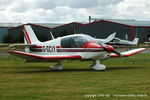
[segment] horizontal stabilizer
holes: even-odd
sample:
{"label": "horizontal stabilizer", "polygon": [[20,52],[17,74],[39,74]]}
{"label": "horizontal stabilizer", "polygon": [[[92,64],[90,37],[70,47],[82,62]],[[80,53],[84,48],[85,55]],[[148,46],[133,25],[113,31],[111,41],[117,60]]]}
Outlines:
{"label": "horizontal stabilizer", "polygon": [[11,45],[7,48],[19,48],[28,47],[32,47],[37,45],[34,44],[15,44]]}
{"label": "horizontal stabilizer", "polygon": [[[135,49],[127,51],[121,53],[122,57],[127,57],[135,54],[141,52],[145,50],[145,48],[139,48]],[[121,57],[118,55],[113,53],[109,55],[111,56],[109,57]]]}

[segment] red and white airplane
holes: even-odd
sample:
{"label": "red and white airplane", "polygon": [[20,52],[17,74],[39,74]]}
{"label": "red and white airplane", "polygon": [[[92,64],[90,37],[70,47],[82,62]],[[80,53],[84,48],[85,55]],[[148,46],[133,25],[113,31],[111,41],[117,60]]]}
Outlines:
{"label": "red and white airplane", "polygon": [[62,60],[92,60],[93,62],[93,64],[91,66],[92,69],[97,70],[104,70],[106,69],[105,65],[101,64],[100,63],[101,60],[113,57],[127,57],[137,53],[141,52],[145,50],[145,48],[139,48],[127,51],[120,53],[115,50],[112,46],[104,44],[112,40],[112,38],[110,38],[115,36],[115,33],[114,33],[106,39],[96,39],[88,35],[82,34],[77,34],[60,37],[59,37],[55,39],[54,38],[52,34],[51,35],[53,39],[45,42],[40,42],[37,38],[35,34],[30,25],[24,25],[23,27],[25,44],[21,45],[12,45],[9,47],[25,47],[25,52],[11,50],[9,53],[16,56],[26,59],[27,62],[59,62],[55,65],[50,67],[56,70],[62,70],[63,68],[62,64],[61,63]]}

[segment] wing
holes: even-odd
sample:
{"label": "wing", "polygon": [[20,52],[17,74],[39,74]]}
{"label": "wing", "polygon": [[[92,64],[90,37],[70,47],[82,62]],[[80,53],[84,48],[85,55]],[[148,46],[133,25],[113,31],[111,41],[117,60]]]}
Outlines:
{"label": "wing", "polygon": [[[135,54],[141,52],[145,50],[145,48],[139,48],[135,49],[123,52],[120,54],[124,57],[127,57]],[[113,57],[121,57],[113,53],[111,54],[110,55],[111,59]]]}
{"label": "wing", "polygon": [[16,51],[10,51],[9,53],[11,54],[19,57],[30,61],[55,61],[59,60],[72,59],[81,59],[82,58],[81,55],[41,55],[28,53],[24,52]]}

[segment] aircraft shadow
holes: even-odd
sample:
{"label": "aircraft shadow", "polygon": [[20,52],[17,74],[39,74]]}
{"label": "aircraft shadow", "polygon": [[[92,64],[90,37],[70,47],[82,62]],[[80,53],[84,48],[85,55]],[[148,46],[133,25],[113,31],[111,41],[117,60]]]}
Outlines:
{"label": "aircraft shadow", "polygon": [[[20,71],[12,72],[10,73],[23,74],[33,74],[36,73],[34,74],[39,73],[56,73],[57,71],[57,73],[72,72],[94,72],[94,70],[92,69],[64,69],[60,71],[55,70],[48,68],[41,68],[43,67],[40,68],[39,66],[38,70],[32,70],[34,69],[30,70],[26,70],[26,67],[24,71]],[[98,72],[112,71],[117,70],[128,70],[131,69],[129,70],[134,69],[144,68],[142,67],[110,67],[112,68],[108,68],[104,71],[95,71]]]}
{"label": "aircraft shadow", "polygon": [[26,71],[22,71],[12,72],[18,74],[18,73],[23,74],[28,74],[41,73],[57,73],[55,72],[59,73],[70,72],[89,72],[94,70],[90,69],[64,69],[60,71],[55,70],[51,69],[43,69],[45,70],[42,69],[40,70],[34,70],[28,71],[30,70]]}
{"label": "aircraft shadow", "polygon": [[136,69],[140,69],[144,67],[133,67],[127,66],[129,67],[115,67],[107,68],[106,70],[110,71],[115,70],[123,70]]}

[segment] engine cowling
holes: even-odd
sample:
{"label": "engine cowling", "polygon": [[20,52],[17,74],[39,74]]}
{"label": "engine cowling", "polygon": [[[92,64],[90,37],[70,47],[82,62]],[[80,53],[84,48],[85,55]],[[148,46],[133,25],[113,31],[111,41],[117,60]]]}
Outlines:
{"label": "engine cowling", "polygon": [[100,58],[101,60],[105,60],[109,58],[110,58],[110,54],[104,54],[106,55],[102,55],[104,56]]}

